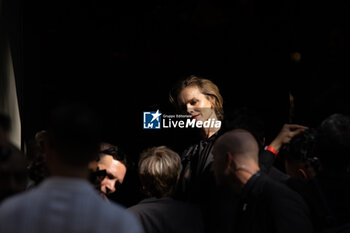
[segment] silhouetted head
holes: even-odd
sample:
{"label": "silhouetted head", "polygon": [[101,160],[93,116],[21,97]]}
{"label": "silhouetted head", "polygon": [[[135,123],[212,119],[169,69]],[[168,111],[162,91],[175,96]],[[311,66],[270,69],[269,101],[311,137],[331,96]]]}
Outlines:
{"label": "silhouetted head", "polygon": [[316,153],[319,156],[322,167],[325,171],[330,171],[340,173],[346,172],[350,164],[350,117],[345,115],[339,114],[333,114],[324,120],[320,125],[317,130],[316,139],[315,145]]}
{"label": "silhouetted head", "polygon": [[309,178],[315,176],[318,170],[319,163],[319,159],[315,155],[314,151],[315,137],[315,132],[310,130],[305,130],[291,139],[290,143],[286,145],[286,147],[282,153],[285,155],[285,163],[286,173],[291,176],[297,178]]}

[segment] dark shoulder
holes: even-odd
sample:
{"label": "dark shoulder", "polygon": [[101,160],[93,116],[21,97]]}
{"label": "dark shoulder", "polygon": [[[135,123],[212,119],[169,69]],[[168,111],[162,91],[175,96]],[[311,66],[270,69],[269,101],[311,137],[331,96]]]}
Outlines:
{"label": "dark shoulder", "polygon": [[286,185],[291,189],[302,195],[302,194],[310,191],[310,187],[312,186],[312,182],[311,179],[299,179],[290,177],[286,182]]}
{"label": "dark shoulder", "polygon": [[263,185],[262,189],[262,193],[265,198],[269,199],[274,200],[274,203],[278,203],[280,201],[290,201],[299,202],[303,204],[304,204],[302,199],[300,195],[295,191],[293,190],[284,183],[279,182],[272,179],[265,174],[263,174],[261,178],[262,185]]}
{"label": "dark shoulder", "polygon": [[135,213],[158,211],[162,212],[163,211],[170,212],[174,211],[193,212],[198,212],[200,211],[199,207],[193,204],[187,203],[180,200],[176,200],[171,198],[148,198],[133,206],[128,208],[128,210]]}
{"label": "dark shoulder", "polygon": [[37,188],[33,188],[33,189],[26,191],[23,192],[10,197],[2,201],[0,205],[0,217],[2,222],[4,217],[11,219],[11,216],[16,215],[17,215],[17,213],[21,211],[21,209],[31,203],[34,204],[38,200],[37,195],[35,195],[36,191]]}

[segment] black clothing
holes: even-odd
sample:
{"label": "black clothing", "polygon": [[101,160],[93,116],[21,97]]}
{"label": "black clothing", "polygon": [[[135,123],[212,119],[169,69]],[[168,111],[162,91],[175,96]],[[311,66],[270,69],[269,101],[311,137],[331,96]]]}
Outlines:
{"label": "black clothing", "polygon": [[[204,182],[206,185],[213,185],[215,188],[215,184],[212,172],[210,170],[210,166],[213,161],[213,157],[212,150],[213,146],[218,134],[216,133],[208,139],[202,140],[199,143],[189,147],[182,155],[182,165],[183,167],[180,179],[180,185],[181,199],[188,201],[198,202],[198,195],[199,193],[203,194],[202,189],[203,187],[200,185]],[[209,178],[212,182],[208,184],[208,181],[203,181],[204,177]]]}
{"label": "black clothing", "polygon": [[337,174],[330,174],[320,173],[316,176],[307,180],[293,179],[289,179],[287,184],[292,189],[299,193],[304,199],[308,205],[310,210],[311,218],[313,224],[316,232],[320,232],[325,229],[350,223],[350,174],[345,174],[341,175]]}
{"label": "black clothing", "polygon": [[266,174],[271,178],[276,181],[283,182],[281,183],[286,183],[289,178],[289,176],[281,171],[275,167],[273,165],[275,161],[275,155],[271,152],[267,150],[261,149],[259,155],[259,164],[260,170]]}
{"label": "black clothing", "polygon": [[286,184],[286,183],[290,177],[290,176],[284,173],[274,166],[273,166],[268,173],[266,173],[269,177],[275,181],[282,182],[280,183]]}
{"label": "black clothing", "polygon": [[234,221],[234,232],[239,233],[273,233],[277,232],[282,233],[312,233],[313,231],[312,225],[309,216],[308,208],[302,198],[295,192],[291,190],[286,186],[278,182],[274,181],[262,172],[258,172],[251,177],[244,187],[239,198],[240,200]]}
{"label": "black clothing", "polygon": [[197,144],[190,147],[183,153],[182,160],[183,169],[181,175],[179,183],[179,188],[177,198],[184,201],[197,204],[199,205],[203,216],[205,226],[205,232],[216,232],[212,220],[214,215],[216,214],[215,209],[215,202],[217,197],[215,177],[211,170],[211,166],[213,159],[212,149],[215,141],[218,136],[218,132],[206,140],[202,140]]}
{"label": "black clothing", "polygon": [[163,198],[149,198],[142,201],[138,204],[127,209],[132,212],[138,217],[142,224],[146,233],[165,233],[163,232],[172,233],[203,233],[203,221],[199,207],[185,203],[181,201],[178,201],[168,197]]}
{"label": "black clothing", "polygon": [[261,170],[262,171],[267,174],[269,173],[271,168],[272,168],[275,161],[275,155],[270,151],[266,150],[262,148],[261,148],[259,152],[259,166]]}

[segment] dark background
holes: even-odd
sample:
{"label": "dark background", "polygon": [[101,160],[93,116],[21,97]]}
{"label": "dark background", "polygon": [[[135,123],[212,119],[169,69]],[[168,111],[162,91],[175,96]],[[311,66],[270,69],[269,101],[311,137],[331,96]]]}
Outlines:
{"label": "dark background", "polygon": [[[142,150],[150,146],[166,144],[179,152],[191,142],[191,135],[178,130],[142,130],[142,111],[159,110],[164,113],[175,113],[168,99],[169,90],[177,79],[194,74],[211,79],[219,87],[224,99],[224,109],[227,114],[239,107],[246,106],[256,109],[264,121],[267,141],[275,136],[284,123],[300,123],[315,128],[323,118],[334,112],[349,113],[349,90],[345,81],[348,76],[349,36],[349,5],[348,1],[237,0],[228,1],[218,0],[169,0],[149,1],[131,0],[127,1],[107,0],[33,0],[20,3],[22,24],[23,68],[20,97],[24,141],[34,137],[35,132],[45,128],[49,109],[64,101],[81,100],[87,101],[103,115],[106,138],[123,147],[126,152],[135,156]],[[295,97],[295,112],[290,116],[289,92]],[[300,60],[292,58],[295,53],[302,55]]]}

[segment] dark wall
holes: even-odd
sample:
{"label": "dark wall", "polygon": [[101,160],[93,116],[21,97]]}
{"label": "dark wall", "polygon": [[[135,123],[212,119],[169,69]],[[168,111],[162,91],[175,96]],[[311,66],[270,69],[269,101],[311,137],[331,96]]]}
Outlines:
{"label": "dark wall", "polygon": [[[25,77],[23,86],[24,118],[23,122],[25,139],[33,137],[35,132],[45,127],[47,112],[59,102],[80,99],[87,100],[105,116],[106,135],[136,154],[150,145],[166,144],[182,150],[183,132],[142,130],[142,111],[152,110],[173,111],[168,100],[168,93],[173,83],[180,77],[196,74],[209,78],[218,85],[224,97],[226,113],[240,106],[249,106],[257,109],[265,121],[268,139],[273,137],[284,123],[289,122],[289,92],[295,97],[295,111],[291,122],[304,124],[314,127],[327,115],[335,111],[348,112],[348,87],[343,80],[348,76],[347,68],[349,46],[348,3],[343,1],[320,3],[316,1],[257,1],[253,0],[235,1],[210,0],[164,1],[123,1],[101,0],[75,1],[59,0],[33,0],[24,4],[24,45]],[[300,60],[295,54],[301,54]]]}

